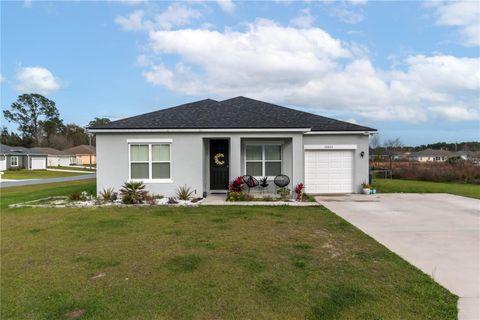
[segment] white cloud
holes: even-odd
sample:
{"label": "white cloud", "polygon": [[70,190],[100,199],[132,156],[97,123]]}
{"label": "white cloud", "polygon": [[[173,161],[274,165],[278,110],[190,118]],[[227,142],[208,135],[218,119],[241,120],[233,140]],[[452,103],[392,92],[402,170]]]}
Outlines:
{"label": "white cloud", "polygon": [[399,66],[389,70],[382,70],[374,67],[365,50],[359,50],[357,45],[340,41],[320,28],[303,28],[285,27],[271,21],[259,19],[247,26],[246,30],[238,31],[227,29],[222,32],[203,29],[190,29],[149,31],[149,46],[153,57],[161,58],[164,53],[178,58],[174,65],[153,63],[143,71],[143,75],[148,82],[183,94],[219,97],[229,97],[243,95],[274,102],[322,110],[342,111],[372,119],[420,122],[433,116],[456,120],[464,118],[475,119],[480,114],[478,103],[480,87],[480,58],[463,58],[441,55],[432,56],[414,55],[400,61]]}
{"label": "white cloud", "polygon": [[360,22],[364,20],[366,18],[365,17],[362,10],[355,8],[356,9],[352,9],[344,2],[341,3],[332,8],[331,13],[334,16],[338,17],[342,22],[350,24],[355,24]]}
{"label": "white cloud", "polygon": [[25,67],[20,69],[16,75],[16,82],[15,89],[20,92],[27,93],[37,93],[46,94],[57,91],[61,89],[65,86],[64,82],[58,78],[54,77],[54,76],[48,69],[41,67]]}
{"label": "white cloud", "polygon": [[6,81],[6,79],[1,73],[0,76],[0,83],[4,83],[2,82]]}
{"label": "white cloud", "polygon": [[431,5],[435,10],[437,20],[437,24],[447,26],[459,27],[462,43],[467,46],[480,46],[480,2],[476,1],[451,1],[453,2],[437,3]]}
{"label": "white cloud", "polygon": [[117,1],[123,4],[133,6],[147,3],[149,1],[145,0],[114,0],[112,1]]}
{"label": "white cloud", "polygon": [[310,10],[309,8],[305,8],[301,10],[300,10],[297,16],[290,20],[290,23],[294,26],[296,26],[302,28],[307,28],[311,27],[315,19],[311,14]]}
{"label": "white cloud", "polygon": [[216,0],[217,4],[219,5],[222,10],[228,13],[233,13],[235,10],[235,5],[233,1],[231,0]]}
{"label": "white cloud", "polygon": [[24,0],[23,5],[25,8],[31,8],[32,6],[32,0]]}
{"label": "white cloud", "polygon": [[201,17],[201,13],[193,8],[178,3],[174,3],[166,8],[163,12],[153,15],[152,19],[145,19],[145,12],[142,10],[137,10],[126,16],[120,16],[116,17],[115,22],[121,26],[123,30],[131,31],[146,30],[169,30],[175,26],[183,26],[189,24],[194,19]]}
{"label": "white cloud", "polygon": [[127,17],[121,16],[120,16],[115,19],[115,22],[118,24],[125,30],[132,31],[141,30],[145,28],[145,26],[143,22],[144,11],[142,10],[137,10],[133,12]]}
{"label": "white cloud", "polygon": [[151,65],[151,61],[150,57],[144,54],[139,54],[136,59],[136,63],[135,63],[137,66],[144,67]]}
{"label": "white cloud", "polygon": [[155,17],[155,21],[156,25],[163,29],[170,29],[174,26],[181,26],[189,24],[192,19],[198,18],[202,15],[198,11],[186,6],[179,4],[173,4],[168,7],[165,11]]}

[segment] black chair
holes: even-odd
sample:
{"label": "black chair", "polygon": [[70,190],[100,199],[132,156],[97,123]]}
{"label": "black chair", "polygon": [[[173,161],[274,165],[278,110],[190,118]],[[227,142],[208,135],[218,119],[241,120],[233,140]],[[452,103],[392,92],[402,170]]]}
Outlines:
{"label": "black chair", "polygon": [[279,187],[281,188],[285,187],[290,184],[290,179],[288,176],[281,174],[282,175],[277,175],[274,179],[274,184]]}
{"label": "black chair", "polygon": [[243,180],[245,184],[249,189],[249,191],[250,193],[250,189],[253,188],[257,187],[259,185],[259,181],[255,178],[252,176],[248,175],[244,175],[243,178]]}

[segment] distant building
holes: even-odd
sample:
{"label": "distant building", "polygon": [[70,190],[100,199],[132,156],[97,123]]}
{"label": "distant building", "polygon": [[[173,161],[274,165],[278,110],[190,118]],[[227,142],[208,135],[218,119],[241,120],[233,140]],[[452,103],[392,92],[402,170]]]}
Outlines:
{"label": "distant building", "polygon": [[0,144],[0,171],[9,170],[21,169],[38,170],[46,169],[47,165],[47,155],[43,153],[33,149],[21,147],[14,147],[2,144]]}
{"label": "distant building", "polygon": [[48,158],[47,157],[47,162],[48,166],[69,166],[73,164],[76,164],[76,156],[73,154],[69,152],[58,150],[53,148],[43,147],[37,147],[31,149],[37,151],[40,153],[47,154]]}
{"label": "distant building", "polygon": [[458,153],[457,151],[457,156],[461,157],[463,160],[470,161],[477,165],[480,165],[480,151],[475,151],[477,152],[471,151],[459,151]]}
{"label": "distant building", "polygon": [[444,162],[450,158],[453,157],[457,156],[457,154],[453,152],[445,150],[426,149],[421,151],[412,153],[409,155],[409,159],[412,160],[422,162]]}
{"label": "distant building", "polygon": [[78,165],[86,165],[90,164],[90,158],[92,164],[96,164],[96,149],[94,146],[84,145],[81,145],[66,149],[64,151],[71,154],[75,155],[76,160],[74,161]]}

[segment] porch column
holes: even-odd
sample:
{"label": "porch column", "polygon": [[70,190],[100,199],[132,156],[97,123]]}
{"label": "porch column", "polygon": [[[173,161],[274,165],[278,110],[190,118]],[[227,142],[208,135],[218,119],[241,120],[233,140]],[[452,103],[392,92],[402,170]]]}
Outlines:
{"label": "porch column", "polygon": [[229,158],[230,166],[230,171],[229,169],[230,178],[229,176],[230,181],[239,176],[242,175],[241,168],[241,138],[238,136],[232,136],[230,139],[230,160]]}
{"label": "porch column", "polygon": [[292,178],[292,188],[294,188],[296,184],[300,183],[304,183],[304,155],[303,138],[303,134],[299,134],[292,137],[292,171],[293,169]]}

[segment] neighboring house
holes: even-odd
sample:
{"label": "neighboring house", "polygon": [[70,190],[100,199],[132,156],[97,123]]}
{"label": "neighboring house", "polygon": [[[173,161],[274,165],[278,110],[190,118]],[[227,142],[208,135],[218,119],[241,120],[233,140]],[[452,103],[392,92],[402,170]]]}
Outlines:
{"label": "neighboring house", "polygon": [[38,147],[36,148],[32,148],[32,150],[34,150],[44,154],[47,154],[48,158],[47,159],[47,165],[50,166],[69,166],[72,164],[76,164],[76,157],[75,155],[68,152],[46,147]]}
{"label": "neighboring house", "polygon": [[452,157],[454,157],[457,155],[453,152],[448,151],[446,150],[442,150],[426,149],[418,152],[411,153],[409,156],[410,159],[415,161],[424,162],[443,162],[447,160]]}
{"label": "neighboring house", "polygon": [[459,151],[455,154],[465,160],[472,162],[477,165],[480,165],[480,151],[475,151],[477,152],[471,151]]}
{"label": "neighboring house", "polygon": [[19,147],[13,147],[2,144],[0,144],[0,171],[8,170],[13,169],[32,169],[30,170],[46,169],[47,165],[47,155],[29,148]]}
{"label": "neighboring house", "polygon": [[248,174],[258,178],[267,176],[269,180],[280,174],[288,175],[291,182],[288,187],[293,190],[295,185],[302,182],[306,184],[306,192],[315,194],[326,193],[345,193],[360,192],[362,182],[368,182],[369,136],[377,130],[243,97],[220,101],[207,99],[120,120],[90,128],[89,131],[96,134],[97,156],[97,190],[112,187],[117,191],[125,181],[143,181],[150,192],[173,197],[177,188],[183,185],[190,186],[197,196],[227,191],[229,182],[238,176]]}
{"label": "neighboring house", "polygon": [[76,158],[75,163],[78,165],[87,165],[91,163],[94,164],[96,163],[96,149],[94,146],[84,145],[80,145],[67,149],[64,150],[64,151],[71,154],[75,155]]}

